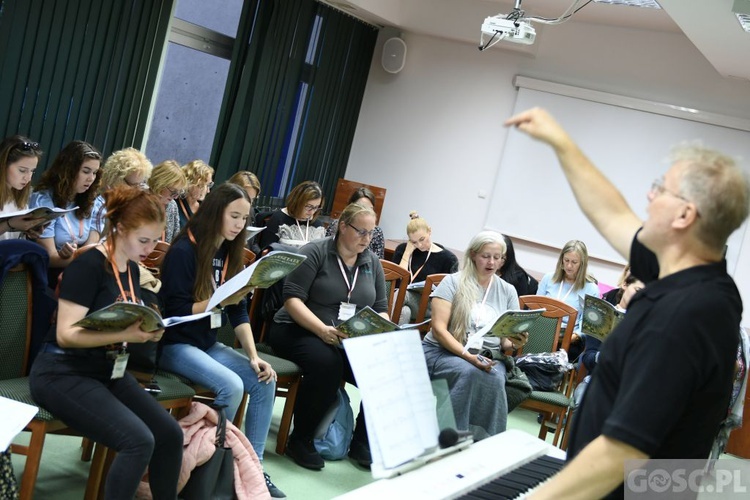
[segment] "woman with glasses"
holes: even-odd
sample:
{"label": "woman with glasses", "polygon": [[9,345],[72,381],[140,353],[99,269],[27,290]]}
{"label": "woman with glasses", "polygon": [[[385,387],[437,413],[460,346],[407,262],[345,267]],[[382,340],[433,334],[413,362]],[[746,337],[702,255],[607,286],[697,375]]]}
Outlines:
{"label": "woman with glasses", "polygon": [[[315,432],[328,410],[335,401],[342,378],[348,382],[355,383],[345,351],[341,347],[341,340],[346,336],[335,327],[365,306],[370,306],[383,317],[388,318],[384,274],[380,261],[368,248],[375,227],[376,215],[372,209],[358,204],[350,204],[342,212],[336,237],[312,241],[299,250],[308,258],[286,278],[283,291],[284,305],[276,314],[269,333],[270,343],[276,353],[297,363],[302,369],[303,375],[294,410],[294,429],[287,446],[287,453],[299,466],[319,471],[325,464],[313,443]],[[348,455],[362,466],[369,466],[371,461],[363,410],[361,408]]]}
{"label": "woman with glasses", "polygon": [[[599,290],[596,279],[588,273],[588,254],[586,244],[579,240],[571,240],[566,243],[559,255],[555,271],[546,274],[541,280],[536,294],[542,296],[548,296],[566,303],[577,310],[578,314],[568,355],[571,362],[577,358],[584,350],[584,336],[580,332],[583,310],[583,300],[586,295],[600,296]],[[567,319],[563,319],[562,329],[567,327]]]}
{"label": "woman with glasses", "polygon": [[172,160],[167,160],[155,166],[148,181],[148,187],[150,191],[158,196],[166,212],[166,225],[161,240],[170,243],[180,230],[180,225],[179,210],[175,200],[184,194],[187,183],[182,169],[178,163]]}
{"label": "woman with glasses", "polygon": [[43,231],[38,241],[47,251],[50,257],[50,285],[54,287],[57,281],[57,277],[63,268],[67,267],[76,249],[81,246],[98,242],[100,238],[100,234],[94,223],[95,201],[101,177],[101,154],[91,145],[82,141],[73,141],[64,147],[58,154],[50,166],[43,174],[40,181],[30,199],[30,208],[43,206],[53,208],[71,209],[77,206],[75,210],[53,220]]}
{"label": "woman with glasses", "polygon": [[195,160],[182,167],[187,183],[187,189],[184,195],[176,200],[179,207],[180,226],[184,228],[189,219],[196,213],[204,199],[214,185],[212,178],[214,173],[214,169],[201,160]]}
{"label": "woman with glasses", "polygon": [[[354,203],[358,203],[368,207],[374,210],[375,204],[375,197],[372,191],[365,187],[361,187],[354,190],[348,200],[348,204]],[[368,248],[381,259],[384,257],[385,243],[384,235],[380,226],[376,226]],[[338,228],[338,219],[334,219],[327,227],[326,232],[326,237],[335,236]]]}
{"label": "woman with glasses", "polygon": [[0,240],[20,238],[24,234],[38,236],[38,231],[43,219],[34,219],[28,216],[19,216],[3,219],[8,214],[27,209],[32,188],[31,180],[42,153],[38,144],[22,136],[16,135],[4,139],[0,144]]}
{"label": "woman with glasses", "polygon": [[506,245],[506,251],[502,258],[502,264],[497,273],[502,279],[510,284],[516,289],[518,296],[536,294],[538,287],[538,281],[530,275],[517,263],[514,249],[512,241],[507,235],[502,235]]}
{"label": "woman with glasses", "polygon": [[287,197],[285,207],[272,213],[265,222],[266,229],[259,234],[259,246],[261,250],[273,243],[280,243],[291,246],[300,247],[309,242],[325,237],[325,227],[316,219],[322,208],[325,201],[321,187],[316,181],[304,181],[293,188]]}
{"label": "woman with glasses", "polygon": [[106,210],[103,193],[119,185],[142,188],[147,187],[146,182],[150,176],[153,166],[146,156],[136,148],[127,148],[114,152],[103,164],[99,192],[94,205],[98,207],[95,211],[95,226],[100,234],[104,234],[104,227]]}
{"label": "woman with glasses", "polygon": [[[411,281],[407,284],[423,282],[429,274],[443,273],[449,274],[458,271],[458,260],[455,254],[441,245],[433,242],[431,238],[431,227],[416,212],[412,211],[406,229],[408,241],[400,244],[395,249],[392,261],[409,271]],[[418,311],[421,294],[421,290],[408,290],[399,322],[401,324],[414,322]],[[429,308],[425,317],[429,318],[431,314]]]}

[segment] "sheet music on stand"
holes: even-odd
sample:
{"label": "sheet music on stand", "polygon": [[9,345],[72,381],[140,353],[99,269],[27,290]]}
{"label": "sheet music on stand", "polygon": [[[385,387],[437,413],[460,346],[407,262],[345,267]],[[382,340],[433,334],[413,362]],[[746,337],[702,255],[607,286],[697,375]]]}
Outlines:
{"label": "sheet music on stand", "polygon": [[439,432],[435,401],[422,348],[419,332],[415,330],[406,330],[345,339],[343,343],[359,388],[365,412],[372,461],[372,475],[376,478],[392,476],[391,470],[414,459],[437,449]]}

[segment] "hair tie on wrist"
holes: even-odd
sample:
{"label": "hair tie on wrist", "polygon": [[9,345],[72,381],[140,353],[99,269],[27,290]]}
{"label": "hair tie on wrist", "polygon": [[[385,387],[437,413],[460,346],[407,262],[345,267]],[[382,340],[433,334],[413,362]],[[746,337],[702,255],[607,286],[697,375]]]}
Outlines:
{"label": "hair tie on wrist", "polygon": [[17,229],[11,226],[10,221],[10,219],[7,219],[6,222],[7,225],[10,230],[15,232]]}

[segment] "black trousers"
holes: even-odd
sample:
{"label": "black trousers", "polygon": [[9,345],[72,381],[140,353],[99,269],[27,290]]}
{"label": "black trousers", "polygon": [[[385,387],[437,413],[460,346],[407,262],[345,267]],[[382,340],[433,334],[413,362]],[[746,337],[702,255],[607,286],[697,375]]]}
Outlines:
{"label": "black trousers", "polygon": [[[338,390],[342,379],[356,385],[353,373],[344,349],[325,343],[317,336],[295,323],[280,323],[272,322],[269,334],[269,341],[276,354],[297,364],[302,368],[303,374],[294,409],[294,436],[303,439],[312,439],[326,412],[336,400]],[[366,442],[367,438],[363,407],[360,406],[353,439]]]}

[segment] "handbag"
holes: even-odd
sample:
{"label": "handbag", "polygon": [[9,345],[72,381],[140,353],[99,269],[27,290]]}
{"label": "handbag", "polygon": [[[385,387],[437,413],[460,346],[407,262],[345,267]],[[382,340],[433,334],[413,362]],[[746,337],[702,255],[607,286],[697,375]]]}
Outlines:
{"label": "handbag", "polygon": [[179,496],[185,500],[231,500],[235,497],[234,480],[234,461],[231,448],[225,448],[226,428],[226,415],[223,408],[213,408],[217,411],[218,419],[216,434],[216,450],[208,461],[194,469]]}

